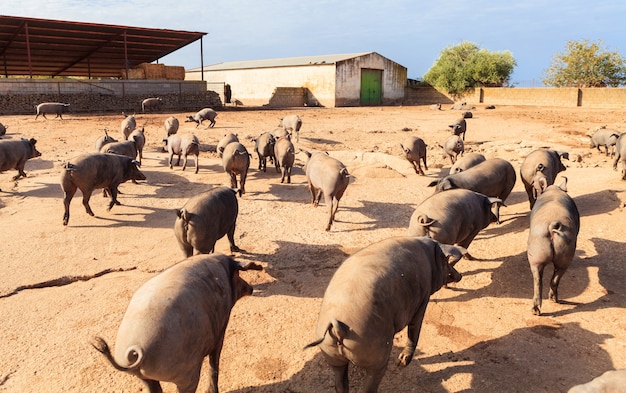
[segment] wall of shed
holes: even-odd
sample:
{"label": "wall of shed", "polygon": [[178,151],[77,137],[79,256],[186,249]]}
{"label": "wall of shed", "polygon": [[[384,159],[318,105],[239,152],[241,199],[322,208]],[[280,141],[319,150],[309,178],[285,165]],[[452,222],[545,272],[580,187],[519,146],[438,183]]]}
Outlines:
{"label": "wall of shed", "polygon": [[[308,90],[308,101],[306,105],[331,107],[335,107],[335,68],[333,63],[316,65],[284,67],[230,70],[204,71],[204,78],[209,85],[215,83],[227,83],[231,86],[232,96],[232,101],[239,100],[243,105],[254,106],[260,106],[269,105],[277,88],[304,88]],[[185,80],[201,80],[201,73],[187,71]],[[302,104],[299,97],[291,106],[298,106]]]}
{"label": "wall of shed", "polygon": [[356,106],[360,105],[361,82],[361,69],[371,69],[382,70],[383,81],[382,82],[382,105],[400,105],[404,99],[405,89],[407,82],[407,69],[399,64],[392,61],[376,53],[357,57],[339,62],[337,64],[335,106]]}

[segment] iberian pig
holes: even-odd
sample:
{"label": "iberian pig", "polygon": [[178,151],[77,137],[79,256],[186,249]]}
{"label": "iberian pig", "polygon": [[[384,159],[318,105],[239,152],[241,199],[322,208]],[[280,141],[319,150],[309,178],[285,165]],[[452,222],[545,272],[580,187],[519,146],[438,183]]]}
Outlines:
{"label": "iberian pig", "polygon": [[520,177],[527,193],[531,210],[538,195],[542,193],[547,187],[553,184],[559,172],[567,170],[561,161],[561,158],[569,159],[569,154],[566,152],[560,152],[553,150],[538,149],[531,152],[523,161],[520,168]]}
{"label": "iberian pig", "polygon": [[460,136],[456,135],[453,135],[446,139],[443,148],[443,153],[444,158],[449,157],[452,164],[454,164],[459,154],[463,157],[464,151],[464,143]]}
{"label": "iberian pig", "polygon": [[616,144],[615,153],[615,157],[613,163],[613,170],[617,170],[618,163],[621,162],[622,169],[621,173],[622,177],[622,180],[626,180],[626,133],[622,133],[618,139]]}
{"label": "iberian pig", "polygon": [[611,130],[604,127],[600,127],[594,134],[590,136],[590,148],[596,148],[601,153],[600,146],[605,146],[605,155],[610,156],[610,149],[614,149],[614,147],[620,135],[618,131]]}
{"label": "iberian pig", "polygon": [[136,126],[136,122],[135,115],[126,115],[123,111],[122,114],[124,118],[121,122],[121,133],[124,135],[124,139],[127,140],[130,134],[135,130]]}
{"label": "iberian pig", "polygon": [[184,159],[182,170],[186,170],[188,155],[195,155],[195,173],[198,173],[199,157],[199,140],[194,134],[175,134],[175,135],[171,135],[167,138],[163,140],[166,144],[169,156],[168,163],[170,169],[173,169],[172,161],[174,155],[178,155],[177,166],[180,164],[181,154]]}
{"label": "iberian pig", "polygon": [[176,134],[179,128],[179,121],[176,117],[172,116],[170,116],[165,120],[164,125],[165,130],[168,136],[175,134]]}
{"label": "iberian pig", "polygon": [[282,128],[277,128],[279,129],[275,129],[272,133],[276,140],[282,137],[287,137],[291,138],[292,134],[289,131]]}
{"label": "iberian pig", "polygon": [[449,175],[432,182],[428,186],[435,186],[435,192],[439,192],[459,188],[468,189],[483,194],[487,196],[501,199],[504,202],[511,192],[515,184],[516,178],[516,174],[514,168],[508,161],[498,158],[492,158],[478,164],[464,171]]}
{"label": "iberian pig", "polygon": [[41,153],[37,150],[35,146],[37,142],[36,139],[32,138],[28,140],[23,138],[19,140],[4,140],[0,141],[0,173],[12,169],[16,169],[19,173],[11,179],[15,181],[22,177],[26,177],[26,173],[24,171],[25,164],[29,159],[41,156]]}
{"label": "iberian pig", "polygon": [[580,216],[575,202],[566,192],[564,186],[551,185],[542,193],[538,196],[530,215],[530,228],[527,249],[527,255],[534,282],[533,312],[536,316],[541,314],[542,294],[542,281],[544,268],[549,264],[554,264],[554,272],[550,282],[549,299],[558,302],[558,287],[560,280],[572,261],[575,253],[580,224]]}
{"label": "iberian pig", "polygon": [[233,142],[239,142],[239,140],[237,134],[230,133],[226,133],[218,143],[216,147],[217,152],[220,159],[223,155],[224,148],[230,143]]}
{"label": "iberian pig", "polygon": [[236,221],[238,214],[238,202],[236,196],[237,190],[226,187],[217,187],[209,191],[195,196],[189,199],[182,208],[176,211],[177,217],[174,227],[174,231],[179,244],[186,257],[196,254],[206,254],[214,252],[215,243],[226,234],[228,238],[231,252],[237,252],[241,250],[235,245],[234,236]]}
{"label": "iberian pig", "polygon": [[461,172],[482,162],[486,160],[485,156],[479,153],[468,153],[454,163],[450,169],[449,174],[453,174],[456,173]]}
{"label": "iberian pig", "polygon": [[465,139],[466,127],[466,121],[464,117],[459,119],[449,126],[451,130],[454,135],[462,136],[462,140],[464,141]]}
{"label": "iberian pig", "polygon": [[238,142],[231,142],[225,147],[222,158],[223,167],[226,173],[230,176],[232,188],[237,188],[237,175],[240,175],[239,188],[239,195],[245,194],[245,184],[250,162],[250,155],[244,145]]}
{"label": "iberian pig", "polygon": [[147,110],[154,111],[159,110],[162,105],[163,100],[159,97],[154,97],[152,98],[148,98],[143,100],[141,105],[142,107],[142,112],[146,112]]}
{"label": "iberian pig", "polygon": [[420,175],[424,175],[424,171],[422,169],[420,164],[420,160],[422,161],[426,170],[428,170],[426,159],[426,145],[422,138],[411,136],[405,139],[400,145],[404,153],[405,157],[412,165],[416,173]]}
{"label": "iberian pig", "polygon": [[137,143],[134,138],[128,140],[116,142],[112,142],[103,146],[100,151],[100,153],[107,153],[112,154],[123,155],[128,157],[134,160],[137,156]]}
{"label": "iberian pig", "polygon": [[47,102],[36,105],[36,116],[35,121],[40,114],[47,120],[46,114],[50,114],[54,113],[56,115],[55,118],[59,116],[62,120],[62,114],[65,109],[70,107],[70,103]]}
{"label": "iberian pig", "polygon": [[295,160],[295,149],[293,144],[291,141],[289,136],[285,136],[277,139],[274,148],[275,162],[276,170],[278,171],[280,167],[281,175],[281,182],[282,184],[287,176],[287,183],[290,183],[291,173]]}
{"label": "iberian pig", "polygon": [[189,115],[185,121],[186,122],[193,122],[197,123],[196,128],[201,125],[204,120],[210,120],[210,125],[206,128],[213,128],[216,123],[215,118],[217,116],[217,112],[211,108],[204,108],[199,111],[193,115]]}
{"label": "iberian pig", "polygon": [[0,124],[0,136],[4,136],[5,135],[8,128],[8,126],[4,125],[1,123]]}
{"label": "iberian pig", "polygon": [[136,129],[130,134],[128,140],[135,140],[135,145],[137,152],[137,157],[141,165],[142,162],[143,150],[146,142],[144,130],[144,126]]}
{"label": "iberian pig", "polygon": [[70,160],[64,165],[61,174],[61,186],[64,193],[64,202],[65,212],[62,225],[67,225],[70,217],[69,209],[70,203],[77,190],[80,189],[83,195],[83,204],[89,216],[95,216],[89,205],[91,195],[95,189],[101,189],[109,190],[111,197],[111,201],[107,210],[111,209],[116,204],[120,204],[117,199],[118,189],[119,184],[131,180],[146,180],[145,176],[138,168],[139,163],[129,157],[115,154],[94,153],[81,155]]}
{"label": "iberian pig", "polygon": [[306,176],[309,188],[312,198],[312,205],[317,208],[323,192],[325,202],[328,206],[329,212],[329,218],[325,230],[329,231],[334,220],[335,215],[337,211],[339,202],[345,191],[349,183],[350,174],[344,164],[338,160],[322,152],[311,153],[304,150],[300,150],[308,156],[306,167]]}
{"label": "iberian pig", "polygon": [[367,371],[362,392],[375,393],[386,371],[389,357],[394,344],[394,335],[408,325],[408,337],[406,345],[398,359],[398,365],[406,366],[412,361],[418,342],[425,312],[431,295],[448,283],[460,281],[461,275],[449,264],[459,260],[466,251],[456,246],[442,244],[425,237],[394,237],[373,244],[359,251],[344,261],[335,272],[325,292],[318,319],[316,330],[317,341],[308,344],[305,348],[319,346],[325,358],[335,374],[335,391],[340,392],[349,392],[348,368],[349,362]]}
{"label": "iberian pig", "polygon": [[269,132],[264,132],[258,137],[254,140],[255,144],[255,152],[257,153],[259,160],[259,164],[258,169],[266,173],[267,161],[268,156],[272,164],[274,160],[274,149],[276,141],[273,135]]}
{"label": "iberian pig", "polygon": [[[502,200],[464,189],[453,189],[445,192],[435,193],[423,201],[415,210],[411,216],[407,236],[425,236],[445,244],[455,244],[467,248],[479,232],[493,222],[499,222],[499,205],[502,204]],[[472,257],[467,253],[468,258]]]}
{"label": "iberian pig", "polygon": [[239,276],[239,271],[262,270],[261,266],[252,262],[245,265],[221,254],[192,256],[174,265],[147,281],[134,294],[119,325],[113,354],[103,338],[97,336],[92,344],[118,370],[133,374],[144,382],[150,393],[163,392],[159,381],[170,382],[176,385],[179,392],[192,393],[196,391],[204,358],[209,356],[209,392],[217,393],[220,356],[232,308],[238,299],[252,294],[253,288]]}
{"label": "iberian pig", "polygon": [[280,119],[279,123],[279,127],[281,127],[285,130],[296,134],[296,142],[299,142],[299,132],[302,125],[302,121],[300,117],[294,114],[295,115],[289,115],[284,117]]}
{"label": "iberian pig", "polygon": [[100,152],[103,146],[110,143],[118,141],[112,137],[108,135],[108,132],[105,128],[104,133],[106,134],[101,136],[96,139],[95,146],[96,152]]}

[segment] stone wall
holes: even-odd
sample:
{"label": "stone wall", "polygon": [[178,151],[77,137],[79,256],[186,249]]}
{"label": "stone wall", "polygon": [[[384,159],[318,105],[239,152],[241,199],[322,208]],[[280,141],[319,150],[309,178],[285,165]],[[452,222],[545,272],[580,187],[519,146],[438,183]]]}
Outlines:
{"label": "stone wall", "polygon": [[62,102],[70,104],[69,112],[75,113],[104,112],[141,112],[141,102],[147,97],[160,97],[163,101],[161,111],[196,111],[204,107],[210,107],[217,108],[222,106],[222,99],[218,93],[207,89],[206,83],[201,81],[131,81],[108,80],[80,81],[72,80],[0,79],[0,115],[17,114],[34,114],[36,105],[43,102]]}
{"label": "stone wall", "polygon": [[[20,95],[6,94],[0,95],[0,115],[29,114],[35,114],[36,105],[43,102],[62,102],[71,104],[68,112],[75,113],[120,112],[135,113],[141,113],[141,103],[147,96],[129,94],[122,96],[79,93],[77,94],[42,94]],[[212,91],[208,91],[204,93],[186,94],[171,94],[159,95],[163,102],[160,112],[195,111],[205,107],[217,108],[223,106],[218,94]]]}

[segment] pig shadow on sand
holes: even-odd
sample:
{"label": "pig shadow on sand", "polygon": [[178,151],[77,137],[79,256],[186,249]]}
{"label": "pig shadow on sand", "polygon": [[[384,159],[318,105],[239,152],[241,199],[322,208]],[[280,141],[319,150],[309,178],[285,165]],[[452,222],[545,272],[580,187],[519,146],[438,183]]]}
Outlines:
{"label": "pig shadow on sand", "polygon": [[[601,347],[610,336],[596,334],[582,328],[576,322],[559,325],[538,325],[516,329],[503,337],[482,341],[456,352],[451,351],[431,356],[420,355],[419,342],[415,359],[406,367],[396,366],[395,362],[403,348],[395,345],[389,358],[388,369],[382,380],[379,392],[425,392],[444,393],[450,391],[442,384],[459,374],[471,374],[471,386],[461,392],[514,392],[525,391],[514,381],[524,381],[523,387],[533,386],[532,391],[545,391],[564,392],[573,386],[587,381],[614,367],[611,358]],[[280,376],[284,381],[258,386],[231,390],[232,393],[313,391],[324,393],[335,392],[333,374],[319,349],[311,348],[304,351],[318,351],[296,374]],[[268,370],[271,359],[264,358],[252,365],[257,378],[267,380],[276,377],[277,369]],[[351,391],[360,391],[365,375],[364,370],[349,365],[349,379]],[[437,338],[422,335],[419,341]],[[427,371],[425,365],[438,370]]]}
{"label": "pig shadow on sand", "polygon": [[[408,228],[410,218],[415,210],[413,206],[405,203],[388,203],[372,201],[360,200],[361,207],[343,206],[340,203],[335,221],[338,223],[347,223],[359,225],[361,227],[348,230],[346,231],[361,230],[374,230],[382,228]],[[359,213],[366,217],[368,221],[348,221],[340,214],[342,210],[347,210],[353,212]],[[333,228],[332,231],[340,231],[336,228]]]}
{"label": "pig shadow on sand", "polygon": [[[528,303],[528,313],[531,314],[533,291],[533,278],[528,263],[526,251],[519,254],[498,258],[504,260],[497,268],[488,268],[480,267],[481,262],[463,259],[457,263],[456,268],[465,277],[487,272],[491,274],[490,283],[478,289],[467,289],[463,284],[463,278],[459,283],[451,284],[447,289],[458,293],[458,295],[445,299],[438,299],[437,302],[460,301],[466,301],[478,298],[490,297],[497,298],[526,299]],[[585,261],[578,253],[559,284],[559,304],[555,304],[547,299],[550,278],[553,273],[553,266],[549,265],[544,269],[543,286],[543,300],[542,315],[547,316],[561,315],[574,312],[588,311],[598,308],[598,304],[592,305],[586,305],[566,300],[583,293],[588,286],[590,280]]]}
{"label": "pig shadow on sand", "polygon": [[[329,245],[316,245],[283,241],[275,241],[277,249],[269,254],[259,254],[244,250],[234,259],[243,260],[249,260],[267,263],[265,272],[276,279],[276,282],[255,285],[255,289],[263,296],[268,296],[280,294],[303,297],[321,298],[330,279],[339,265],[350,255],[343,250],[340,244]],[[311,281],[318,284],[311,285]]]}
{"label": "pig shadow on sand", "polygon": [[580,213],[581,217],[603,214],[614,211],[620,207],[622,201],[616,196],[619,191],[607,189],[591,193],[577,196],[573,198]]}
{"label": "pig shadow on sand", "polygon": [[[49,198],[57,198],[62,202],[63,195],[63,191],[61,187],[59,182],[49,183],[33,181],[33,183],[28,185],[24,187],[20,187],[21,191],[10,191],[3,187],[3,191],[0,195],[4,194],[9,195],[13,197],[26,197]],[[16,181],[19,182],[20,180]]]}

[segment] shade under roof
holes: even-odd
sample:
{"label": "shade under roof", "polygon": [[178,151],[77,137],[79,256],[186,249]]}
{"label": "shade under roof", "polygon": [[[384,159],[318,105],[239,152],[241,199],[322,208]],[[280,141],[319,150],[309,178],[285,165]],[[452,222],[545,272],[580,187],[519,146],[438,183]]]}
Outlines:
{"label": "shade under roof", "polygon": [[181,48],[202,38],[206,33],[100,24],[16,17],[0,15],[0,75],[9,76],[50,76],[119,77],[127,65],[132,68],[142,63],[151,63]]}

